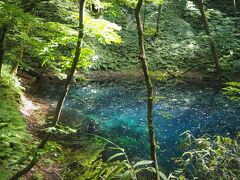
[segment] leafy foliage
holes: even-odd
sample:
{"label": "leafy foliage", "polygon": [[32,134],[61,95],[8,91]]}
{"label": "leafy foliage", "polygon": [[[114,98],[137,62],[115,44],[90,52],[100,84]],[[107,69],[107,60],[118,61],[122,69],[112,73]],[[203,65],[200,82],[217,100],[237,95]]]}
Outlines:
{"label": "leafy foliage", "polygon": [[[13,3],[6,1],[1,1],[1,10],[0,26],[9,21],[10,30],[7,40],[6,62],[18,62],[20,50],[23,44],[25,45],[22,67],[31,66],[41,63],[42,66],[51,68],[58,73],[65,73],[70,66],[73,56],[77,30],[77,7],[75,2],[67,0],[60,1],[56,0],[50,1],[38,1],[35,6],[34,13],[30,13],[29,9],[32,4],[29,0],[24,0]],[[169,0],[165,2],[162,0],[149,0],[144,4],[146,12],[143,12],[144,26],[145,34],[147,43],[145,44],[151,70],[166,69],[184,69],[189,67],[193,70],[211,73],[214,69],[210,52],[208,39],[201,24],[200,14],[198,9],[192,1],[179,1]],[[140,65],[137,58],[136,29],[134,19],[134,9],[136,5],[136,1],[123,0],[113,1],[106,0],[98,1],[94,0],[88,2],[87,6],[89,10],[85,20],[86,26],[86,34],[85,42],[88,55],[81,58],[82,62],[78,65],[79,69],[85,69],[98,70],[101,69],[108,70],[134,69]],[[218,53],[224,73],[228,77],[238,73],[240,68],[238,61],[239,57],[239,46],[240,42],[238,37],[239,31],[235,25],[238,18],[232,16],[231,3],[224,0],[224,6],[219,6],[211,1],[206,1],[207,13],[212,34],[214,39],[217,43]],[[159,5],[163,6],[160,19],[160,33],[156,35],[157,10]],[[93,13],[92,6],[93,4],[99,11]]]}
{"label": "leafy foliage", "polygon": [[121,38],[115,31],[117,30],[118,32],[122,28],[114,23],[111,23],[106,20],[102,19],[97,19],[91,18],[88,16],[86,17],[85,18],[86,30],[87,32],[90,36],[93,35],[97,38],[98,41],[104,44],[118,43],[120,43],[122,42]]}
{"label": "leafy foliage", "polygon": [[0,166],[1,178],[6,179],[11,175],[12,171],[17,168],[18,164],[21,159],[27,155],[29,149],[29,145],[31,138],[26,128],[26,123],[19,110],[20,95],[21,89],[17,80],[11,76],[5,75],[0,78],[0,92],[1,90],[0,99],[0,157]]}
{"label": "leafy foliage", "polygon": [[[100,171],[91,178],[98,179],[100,178],[108,180],[116,178],[119,179],[137,179],[138,174],[142,173],[143,171],[156,172],[156,170],[155,169],[151,167],[152,161],[147,160],[139,161],[132,165],[129,160],[124,149],[117,147],[110,147],[110,149],[117,150],[120,152],[111,156],[107,161],[108,163],[100,169]],[[115,160],[120,158],[123,158],[123,160]],[[106,170],[111,170],[107,172],[106,171]]]}
{"label": "leafy foliage", "polygon": [[187,178],[188,179],[232,179],[237,179],[240,177],[239,170],[239,165],[240,147],[238,142],[239,134],[236,139],[232,139],[228,137],[216,136],[212,137],[208,135],[205,135],[199,138],[195,138],[188,130],[181,135],[185,138],[181,147],[187,150],[182,154],[182,157],[175,162],[179,163],[180,168],[175,173],[179,175],[183,179]]}
{"label": "leafy foliage", "polygon": [[224,92],[224,94],[226,94],[231,100],[238,101],[239,103],[240,97],[240,83],[238,82],[230,82],[226,83],[226,85],[228,87],[223,88]]}

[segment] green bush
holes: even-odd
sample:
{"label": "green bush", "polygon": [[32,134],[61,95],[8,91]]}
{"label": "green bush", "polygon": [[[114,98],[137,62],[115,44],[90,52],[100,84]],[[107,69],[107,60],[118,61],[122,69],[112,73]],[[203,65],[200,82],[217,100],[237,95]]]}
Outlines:
{"label": "green bush", "polygon": [[180,158],[176,160],[180,168],[174,172],[174,174],[184,179],[192,179],[211,180],[220,179],[224,180],[235,179],[240,179],[240,158],[239,160],[240,154],[240,148],[239,141],[240,133],[238,133],[236,139],[228,138],[230,137],[215,136],[205,135],[199,138],[195,138],[188,130],[181,135],[184,136],[184,140],[182,144],[182,148],[186,150],[185,151]]}

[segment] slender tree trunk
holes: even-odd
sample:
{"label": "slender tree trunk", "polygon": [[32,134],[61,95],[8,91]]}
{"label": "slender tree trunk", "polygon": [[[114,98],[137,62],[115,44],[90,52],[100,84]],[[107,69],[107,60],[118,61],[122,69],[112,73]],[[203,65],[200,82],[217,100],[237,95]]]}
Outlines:
{"label": "slender tree trunk", "polygon": [[233,6],[233,12],[235,18],[237,15],[236,2],[236,0],[232,0]]}
{"label": "slender tree trunk", "polygon": [[148,127],[149,133],[150,142],[151,152],[151,158],[153,162],[152,166],[156,169],[156,173],[154,179],[156,180],[160,180],[160,178],[158,174],[158,165],[156,151],[156,143],[154,131],[153,118],[153,89],[150,77],[148,72],[148,68],[145,51],[144,45],[143,26],[141,20],[140,13],[143,1],[144,0],[138,0],[137,6],[136,7],[135,12],[137,27],[138,32],[139,44],[140,53],[139,58],[141,62],[142,66],[142,71],[143,69],[146,84],[148,97],[147,106],[148,107],[147,112]]}
{"label": "slender tree trunk", "polygon": [[5,48],[4,46],[4,42],[7,30],[7,26],[5,25],[3,25],[0,29],[0,77],[2,72],[2,68],[4,57]]}
{"label": "slender tree trunk", "polygon": [[208,21],[204,8],[204,0],[198,0],[198,4],[200,11],[204,27],[206,34],[209,36],[210,40],[210,45],[213,59],[215,66],[215,70],[218,77],[221,75],[221,69],[218,56],[217,51],[216,43],[215,42],[211,36],[211,34]]}
{"label": "slender tree trunk", "polygon": [[24,51],[24,47],[22,44],[22,47],[20,49],[20,55],[18,59],[14,62],[13,63],[10,73],[10,74],[15,75],[16,75],[18,70],[19,64],[22,60],[23,58]]}
{"label": "slender tree trunk", "polygon": [[157,21],[156,30],[156,34],[154,35],[158,35],[159,34],[160,26],[160,21],[162,9],[163,5],[162,4],[158,6],[158,10]]}
{"label": "slender tree trunk", "polygon": [[145,3],[144,6],[143,19],[142,25],[143,27],[143,31],[145,28],[146,17],[147,11],[147,3]]}
{"label": "slender tree trunk", "polygon": [[[233,14],[235,18],[237,18],[238,15],[237,6],[236,0],[232,0],[233,8]],[[235,27],[237,31],[239,23],[238,21],[240,20],[236,19],[235,19]]]}
{"label": "slender tree trunk", "polygon": [[[19,58],[15,61],[14,61],[11,69],[10,74],[15,75],[17,74],[18,69],[19,65],[21,62],[23,58],[24,52],[24,46],[25,42],[23,39],[22,45],[20,49],[20,54]],[[28,8],[24,7],[23,6],[24,12],[29,13],[35,14],[34,13],[35,9],[37,4],[35,0],[33,0],[30,4],[29,3],[27,7]],[[27,36],[28,35],[30,28],[29,26],[26,31]]]}
{"label": "slender tree trunk", "polygon": [[[55,113],[52,124],[53,128],[54,127],[58,124],[60,117],[62,109],[64,102],[69,90],[70,84],[71,82],[78,63],[81,52],[82,42],[83,37],[84,33],[84,25],[83,20],[84,18],[85,0],[79,0],[79,31],[76,48],[75,54],[72,65],[66,80],[65,83],[63,92],[60,97],[56,108]],[[36,151],[32,160],[27,166],[18,172],[13,176],[9,179],[12,180],[16,180],[20,177],[25,174],[32,169],[33,166],[37,163],[40,158],[37,153],[37,151]],[[51,133],[47,133],[44,137],[40,143],[37,148],[37,150],[42,149],[43,149],[46,144],[48,141],[51,135]]]}

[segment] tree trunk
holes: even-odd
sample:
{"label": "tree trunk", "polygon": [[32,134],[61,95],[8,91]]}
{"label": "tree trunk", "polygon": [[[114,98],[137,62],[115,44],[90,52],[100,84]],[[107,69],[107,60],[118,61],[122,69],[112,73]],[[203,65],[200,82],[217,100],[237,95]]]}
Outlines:
{"label": "tree trunk", "polygon": [[153,162],[152,166],[156,169],[156,174],[154,175],[154,179],[157,180],[161,179],[160,178],[158,174],[158,167],[156,151],[156,143],[154,131],[153,120],[153,89],[150,77],[148,72],[148,68],[145,51],[144,45],[143,26],[141,20],[140,13],[143,1],[144,0],[138,0],[138,2],[135,11],[136,20],[138,33],[139,43],[140,54],[139,57],[140,60],[142,65],[142,69],[144,73],[145,80],[147,89],[147,93],[148,97],[147,104],[148,109],[147,110],[147,114],[148,126],[150,142],[151,152],[151,159]]}
{"label": "tree trunk", "polygon": [[211,34],[209,26],[208,21],[204,8],[204,0],[198,0],[198,4],[200,11],[204,27],[206,34],[209,36],[210,40],[210,45],[213,59],[215,66],[215,70],[218,77],[221,75],[221,69],[218,56],[217,51],[216,44],[212,37],[211,38]]}
{"label": "tree trunk", "polygon": [[2,69],[3,62],[5,49],[4,45],[4,42],[7,30],[7,26],[5,25],[3,25],[0,29],[0,75],[1,77]]}
{"label": "tree trunk", "polygon": [[[11,69],[10,74],[15,75],[17,74],[18,69],[19,65],[21,62],[23,58],[24,52],[24,46],[25,42],[23,39],[22,46],[20,51],[20,55],[19,58],[15,61],[14,61]],[[24,11],[24,12],[29,13],[35,14],[34,13],[37,3],[35,0],[34,0],[29,4],[27,5],[29,6],[25,6],[23,7]],[[26,31],[27,36],[28,35],[30,28],[29,26]]]}
{"label": "tree trunk", "polygon": [[233,2],[233,12],[235,18],[237,15],[236,2],[236,0],[233,0],[232,4]]}
{"label": "tree trunk", "polygon": [[160,19],[163,5],[162,4],[158,6],[158,10],[157,21],[156,30],[156,34],[154,35],[158,35],[160,28]]}
{"label": "tree trunk", "polygon": [[147,3],[145,3],[144,6],[143,19],[142,25],[143,27],[143,31],[145,28],[146,17],[147,11]]}
{"label": "tree trunk", "polygon": [[23,58],[24,50],[24,46],[22,46],[20,50],[20,54],[19,58],[15,61],[14,61],[11,69],[10,74],[15,75],[16,75],[18,70],[19,64],[22,60]]}
{"label": "tree trunk", "polygon": [[[76,48],[75,54],[72,65],[66,80],[65,82],[64,89],[61,95],[56,108],[55,113],[52,124],[53,128],[54,127],[58,124],[60,117],[62,109],[64,102],[69,90],[70,84],[71,82],[78,63],[81,52],[82,42],[83,37],[84,33],[84,24],[83,20],[84,18],[85,0],[79,0],[79,31]],[[9,179],[12,180],[16,180],[20,177],[25,174],[32,169],[33,166],[37,163],[40,158],[37,153],[37,151],[35,151],[32,161],[23,169],[19,171],[13,176]],[[46,133],[46,134],[40,143],[37,148],[37,150],[42,149],[43,149],[46,144],[48,141],[51,135],[51,133]]]}

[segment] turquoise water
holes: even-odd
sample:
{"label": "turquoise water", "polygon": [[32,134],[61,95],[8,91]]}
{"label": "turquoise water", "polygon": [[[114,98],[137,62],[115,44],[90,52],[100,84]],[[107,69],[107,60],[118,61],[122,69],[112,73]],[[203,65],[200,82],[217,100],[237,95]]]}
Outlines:
{"label": "turquoise water", "polygon": [[[62,121],[70,126],[79,127],[83,118],[89,122],[86,129],[89,133],[98,134],[112,141],[125,149],[130,157],[135,160],[140,159],[149,159],[149,147],[146,114],[146,92],[144,83],[140,83],[136,82],[115,82],[89,83],[85,85],[77,85],[73,86],[65,103],[65,107],[63,112]],[[177,157],[182,153],[179,149],[180,139],[179,135],[188,129],[197,137],[206,133],[226,135],[227,134],[234,135],[240,123],[239,107],[235,104],[227,99],[221,92],[213,88],[203,87],[190,84],[154,83],[155,98],[154,111],[154,116],[156,137],[159,146],[158,153],[158,158],[160,166],[170,172],[174,169],[172,157]]]}

